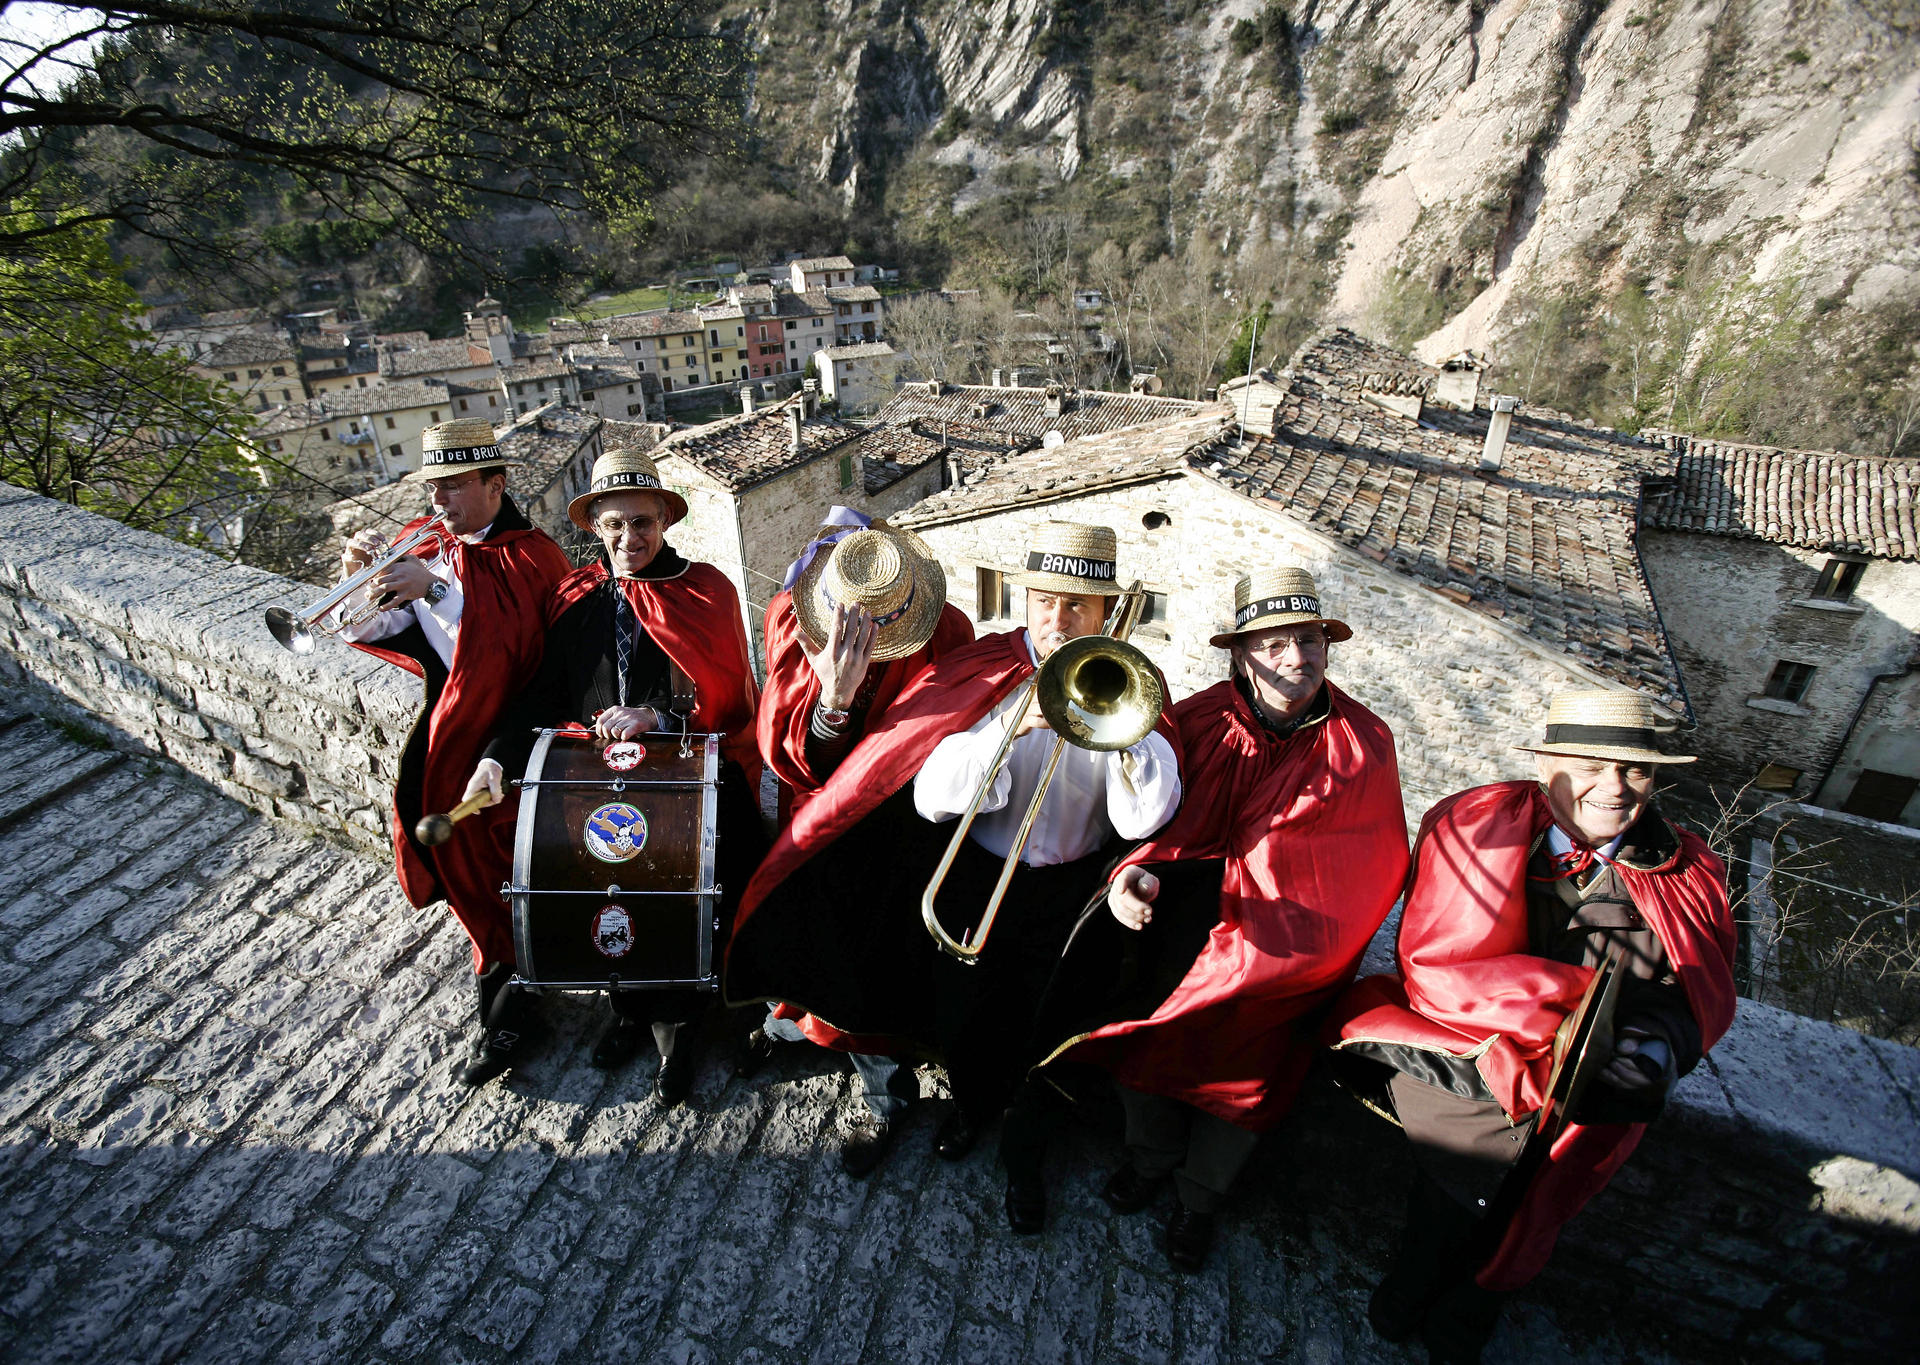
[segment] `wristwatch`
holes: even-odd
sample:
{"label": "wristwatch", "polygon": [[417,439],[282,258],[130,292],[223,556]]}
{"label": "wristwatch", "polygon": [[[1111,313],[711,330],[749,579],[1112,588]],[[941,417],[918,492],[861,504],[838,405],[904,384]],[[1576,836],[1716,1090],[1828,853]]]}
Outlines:
{"label": "wristwatch", "polygon": [[850,721],[850,711],[835,709],[820,703],[818,708],[821,720],[830,727],[836,729],[844,729]]}
{"label": "wristwatch", "polygon": [[425,601],[431,606],[438,606],[449,593],[449,586],[445,581],[436,579],[423,595]]}

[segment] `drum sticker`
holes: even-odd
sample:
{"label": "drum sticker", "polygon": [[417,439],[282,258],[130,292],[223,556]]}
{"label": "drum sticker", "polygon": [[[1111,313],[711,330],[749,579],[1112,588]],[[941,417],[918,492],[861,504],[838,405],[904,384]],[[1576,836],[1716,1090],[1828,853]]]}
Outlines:
{"label": "drum sticker", "polygon": [[597,913],[592,924],[592,938],[596,950],[608,958],[619,958],[628,953],[634,945],[633,925],[628,910],[617,904],[609,904]]}
{"label": "drum sticker", "polygon": [[610,863],[622,863],[635,857],[644,849],[648,836],[648,828],[644,813],[630,804],[616,802],[603,805],[592,812],[584,826],[584,841],[588,852],[598,860]]}
{"label": "drum sticker", "polygon": [[607,745],[603,752],[603,757],[606,764],[611,770],[624,772],[639,766],[643,760],[644,750],[641,744],[631,741],[622,741]]}

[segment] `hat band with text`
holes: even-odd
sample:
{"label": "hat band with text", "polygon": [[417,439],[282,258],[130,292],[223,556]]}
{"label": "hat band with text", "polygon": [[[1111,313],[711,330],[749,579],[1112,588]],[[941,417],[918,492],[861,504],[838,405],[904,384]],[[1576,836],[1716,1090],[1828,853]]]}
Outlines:
{"label": "hat band with text", "polygon": [[615,472],[604,475],[593,483],[591,492],[598,493],[624,487],[659,489],[664,487],[656,477],[642,472]]}
{"label": "hat band with text", "polygon": [[490,444],[485,446],[423,451],[422,460],[423,467],[441,465],[459,465],[501,460],[503,458],[497,445]]}
{"label": "hat band with text", "polygon": [[1116,577],[1116,561],[1090,558],[1040,551],[1030,551],[1026,566],[1028,572],[1045,573],[1098,581],[1113,581]]}
{"label": "hat band with text", "polygon": [[1301,594],[1261,598],[1242,607],[1236,612],[1235,623],[1237,628],[1258,617],[1282,614],[1307,614],[1317,617],[1321,615],[1321,606],[1317,597]]}
{"label": "hat band with text", "polygon": [[1616,747],[1631,747],[1651,750],[1654,746],[1654,732],[1643,728],[1573,724],[1551,724],[1546,726],[1544,744],[1567,744],[1578,743]]}

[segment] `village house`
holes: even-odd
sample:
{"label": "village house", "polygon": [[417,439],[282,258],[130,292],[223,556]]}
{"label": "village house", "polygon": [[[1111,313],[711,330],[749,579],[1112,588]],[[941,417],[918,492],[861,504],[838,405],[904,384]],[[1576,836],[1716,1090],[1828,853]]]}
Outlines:
{"label": "village house", "polygon": [[300,370],[307,396],[312,397],[346,388],[365,388],[381,383],[383,379],[379,369],[379,354],[370,343],[346,336],[315,335],[302,337],[298,343]]}
{"label": "village house", "polygon": [[856,284],[856,266],[847,256],[800,258],[788,264],[788,286],[793,292],[802,294],[835,286]]}
{"label": "village house", "polygon": [[515,419],[511,426],[496,430],[496,443],[511,462],[507,469],[508,492],[531,523],[567,546],[582,538],[566,514],[570,499],[589,488],[593,462],[603,451],[603,420],[595,414],[549,404]]}
{"label": "village house", "polygon": [[780,292],[776,297],[775,314],[779,318],[785,343],[786,369],[790,372],[804,372],[808,360],[822,349],[837,342],[834,305],[823,292],[805,293]]}
{"label": "village house", "polygon": [[567,348],[567,361],[573,372],[578,389],[578,406],[604,418],[638,422],[646,422],[647,399],[641,373],[636,363],[627,359],[614,346],[572,345]]}
{"label": "village house", "polygon": [[579,403],[579,383],[572,366],[563,359],[549,356],[496,371],[495,384],[509,415],[521,416],[548,403],[560,403],[572,406]]}
{"label": "village house", "polygon": [[[1226,676],[1228,657],[1207,639],[1230,622],[1234,579],[1253,567],[1291,562],[1315,573],[1327,610],[1352,624],[1355,639],[1333,647],[1329,675],[1394,728],[1411,818],[1449,791],[1530,771],[1510,745],[1536,724],[1550,694],[1568,686],[1616,685],[1642,691],[1677,722],[1690,719],[1679,673],[1635,550],[1638,480],[1664,453],[1643,442],[1551,415],[1431,406],[1410,416],[1370,397],[1387,389],[1430,390],[1436,371],[1341,329],[1303,348],[1288,369],[1270,427],[1240,436],[1236,407],[1223,402],[1091,435],[1073,432],[1071,402],[1042,415],[1063,438],[1040,448],[974,463],[957,483],[895,519],[930,542],[949,572],[951,598],[984,630],[1003,630],[1024,618],[1023,595],[1008,582],[1034,525],[1057,517],[1112,526],[1120,539],[1120,579],[1141,578],[1151,599],[1136,641],[1165,671],[1177,698]],[[1092,407],[1174,402],[1140,395],[1080,395]]]}
{"label": "village house", "polygon": [[1770,448],[1668,434],[1659,438],[1674,458],[1670,476],[1646,481],[1640,550],[1701,728],[1692,741],[1702,777],[1773,792],[1877,820],[1920,825],[1920,558],[1915,506],[1920,499],[1920,472],[1912,461]]}
{"label": "village house", "polygon": [[1004,373],[995,370],[990,385],[958,385],[937,380],[908,382],[880,409],[876,421],[887,425],[913,421],[934,425],[952,423],[997,430],[1012,448],[1041,444],[1052,434],[1068,439],[1161,422],[1195,413],[1205,406],[1193,400],[1162,397],[1144,390],[1124,394],[1056,385],[1020,385],[1003,383]]}
{"label": "village house", "polygon": [[701,306],[696,311],[704,331],[708,379],[711,384],[747,379],[750,354],[746,339],[746,311],[741,304],[728,302]]}
{"label": "village house", "polygon": [[[704,327],[697,313],[686,311],[666,311],[614,317],[578,330],[580,334],[622,351],[642,373],[657,373],[663,392],[703,386],[709,382],[705,365],[706,349],[702,344]],[[565,333],[555,330],[556,337],[575,335],[571,328]]]}
{"label": "village house", "polygon": [[845,344],[878,340],[883,336],[883,303],[879,290],[870,284],[829,288],[823,292],[834,310],[834,322],[837,344]]}
{"label": "village house", "polygon": [[243,406],[261,412],[272,406],[300,401],[307,396],[300,375],[300,364],[295,347],[283,334],[239,330],[205,351],[193,362],[192,369],[201,377],[231,392]]}
{"label": "village house", "polygon": [[894,350],[887,342],[866,342],[825,348],[818,352],[817,363],[820,391],[824,399],[836,402],[844,413],[864,412],[876,408],[893,395]]}
{"label": "village house", "polygon": [[264,413],[251,436],[257,458],[271,483],[286,486],[294,496],[330,501],[346,490],[389,483],[419,467],[421,436],[426,427],[460,414],[484,415],[485,393],[431,381],[404,381],[330,393]]}

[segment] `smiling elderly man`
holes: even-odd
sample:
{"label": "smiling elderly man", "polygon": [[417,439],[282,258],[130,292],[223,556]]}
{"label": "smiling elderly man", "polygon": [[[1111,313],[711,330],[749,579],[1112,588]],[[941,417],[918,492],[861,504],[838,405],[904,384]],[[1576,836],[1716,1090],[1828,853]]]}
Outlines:
{"label": "smiling elderly man", "polygon": [[[642,452],[614,449],[596,458],[588,489],[569,503],[569,519],[601,541],[602,556],[559,582],[547,603],[544,653],[533,679],[505,710],[466,791],[502,800],[506,774],[525,771],[536,728],[580,723],[603,740],[629,740],[651,732],[721,734],[716,853],[723,925],[765,845],[756,810],[760,768],[752,725],[757,695],[737,590],[720,569],[681,557],[665,536],[689,511],[684,497],[662,486],[652,459]],[[674,1104],[686,1098],[697,1061],[698,1025],[712,998],[698,990],[610,991],[613,1016],[590,1057],[596,1067],[618,1068],[636,1053],[649,1022],[661,1059],[654,1086],[663,1103]],[[492,1045],[499,1070],[522,1057],[532,1020],[522,1007],[514,1037]]]}
{"label": "smiling elderly man", "polygon": [[[1540,779],[1475,788],[1439,802],[1422,823],[1398,941],[1399,978],[1371,977],[1356,984],[1334,1010],[1343,1072],[1372,1105],[1398,1118],[1413,1145],[1417,1174],[1400,1255],[1368,1305],[1378,1334],[1393,1342],[1420,1332],[1435,1362],[1477,1361],[1495,1323],[1503,1294],[1527,1283],[1548,1260],[1561,1226],[1591,1198],[1632,1151],[1676,1080],[1689,1071],[1732,1022],[1734,933],[1722,864],[1701,839],[1664,820],[1652,806],[1657,765],[1694,760],[1657,751],[1654,707],[1636,693],[1583,689],[1554,697],[1535,754]],[[1598,968],[1610,961],[1623,973],[1613,1019],[1613,1049],[1593,1085],[1571,1098],[1570,1122],[1536,1150],[1533,1133],[1549,1089],[1561,1026],[1579,1007]]]}

